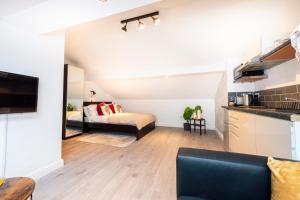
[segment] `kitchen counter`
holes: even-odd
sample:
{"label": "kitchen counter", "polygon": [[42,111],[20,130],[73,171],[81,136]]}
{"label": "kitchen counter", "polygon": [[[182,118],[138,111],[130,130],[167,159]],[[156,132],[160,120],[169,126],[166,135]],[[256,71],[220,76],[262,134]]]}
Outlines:
{"label": "kitchen counter", "polygon": [[256,106],[258,107],[253,107],[239,106],[241,107],[235,106],[222,106],[222,108],[224,108],[228,110],[232,110],[237,111],[248,113],[265,116],[279,119],[291,121],[300,121],[300,111],[283,110],[279,109],[262,107]]}

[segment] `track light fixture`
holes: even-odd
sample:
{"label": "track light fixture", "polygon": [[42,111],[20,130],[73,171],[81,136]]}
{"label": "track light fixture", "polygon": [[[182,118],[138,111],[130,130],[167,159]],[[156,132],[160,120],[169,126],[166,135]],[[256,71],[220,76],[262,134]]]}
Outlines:
{"label": "track light fixture", "polygon": [[160,21],[159,17],[157,16],[159,16],[159,12],[157,12],[159,11],[155,12],[139,16],[128,19],[123,20],[122,19],[121,24],[125,24],[121,29],[123,30],[121,31],[127,32],[127,23],[135,21],[138,21],[138,28],[141,30],[145,28],[145,24],[141,21],[142,19],[149,18],[151,17],[155,26],[159,25]]}
{"label": "track light fixture", "polygon": [[122,26],[122,30],[125,32],[127,32],[127,22],[124,26],[123,28]]}
{"label": "track light fixture", "polygon": [[141,30],[145,29],[145,27],[144,23],[139,20],[138,21],[138,28]]}
{"label": "track light fixture", "polygon": [[155,16],[156,17],[152,17],[153,22],[155,26],[158,26],[160,22],[160,21],[159,17]]}

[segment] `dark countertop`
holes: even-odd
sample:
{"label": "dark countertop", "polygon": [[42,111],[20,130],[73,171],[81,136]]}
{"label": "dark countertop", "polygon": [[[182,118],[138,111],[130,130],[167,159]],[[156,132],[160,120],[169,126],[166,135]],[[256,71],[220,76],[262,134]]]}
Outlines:
{"label": "dark countertop", "polygon": [[284,120],[293,121],[297,121],[299,120],[294,120],[300,116],[300,111],[282,110],[273,108],[257,107],[248,107],[226,106],[222,106],[222,108],[224,108],[228,110],[232,110],[237,111],[248,113],[265,116],[269,117],[276,118]]}

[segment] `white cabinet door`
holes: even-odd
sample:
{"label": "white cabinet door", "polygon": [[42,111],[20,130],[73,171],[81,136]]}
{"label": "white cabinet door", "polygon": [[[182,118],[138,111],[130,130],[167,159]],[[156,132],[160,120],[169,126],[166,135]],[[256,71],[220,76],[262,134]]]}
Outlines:
{"label": "white cabinet door", "polygon": [[230,111],[229,114],[229,141],[230,149],[233,153],[234,152],[249,154],[256,154],[255,135],[255,115],[240,112]]}
{"label": "white cabinet door", "polygon": [[256,116],[256,124],[255,128],[256,136],[256,141],[257,153],[258,155],[278,157],[279,158],[286,158],[291,159],[292,157],[291,131],[292,122],[273,118],[261,116]]}
{"label": "white cabinet door", "polygon": [[239,116],[238,116],[241,123],[239,125],[240,151],[241,153],[250,154],[256,154],[255,132],[255,121],[256,115],[245,113],[240,113]]}
{"label": "white cabinet door", "polygon": [[240,124],[238,116],[238,112],[233,111],[229,111],[229,124],[228,122],[229,128],[229,150],[232,152],[239,152],[240,148],[239,145],[240,145],[238,133],[238,124]]}

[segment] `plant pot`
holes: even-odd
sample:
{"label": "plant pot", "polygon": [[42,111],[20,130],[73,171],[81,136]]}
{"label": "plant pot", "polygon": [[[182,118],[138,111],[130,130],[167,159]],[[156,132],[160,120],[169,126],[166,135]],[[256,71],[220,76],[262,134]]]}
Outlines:
{"label": "plant pot", "polygon": [[184,130],[186,131],[190,131],[190,127],[191,128],[189,123],[184,123]]}
{"label": "plant pot", "polygon": [[202,115],[202,114],[199,109],[197,112],[197,119],[201,119]]}

